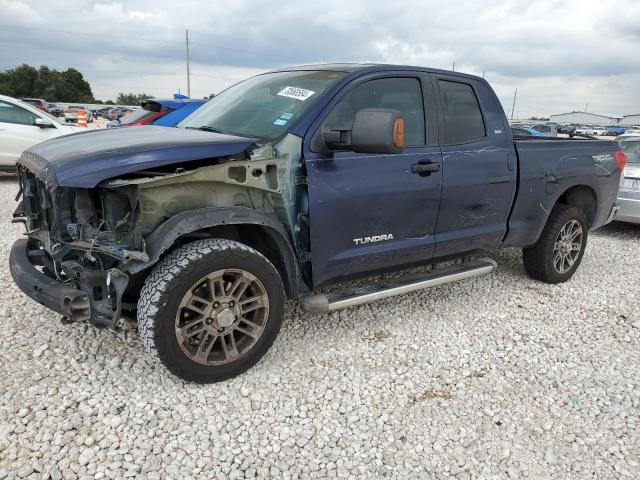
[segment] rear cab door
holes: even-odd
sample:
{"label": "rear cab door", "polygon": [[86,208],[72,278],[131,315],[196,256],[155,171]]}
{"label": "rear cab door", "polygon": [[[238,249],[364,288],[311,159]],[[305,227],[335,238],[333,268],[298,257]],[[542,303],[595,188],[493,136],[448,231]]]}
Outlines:
{"label": "rear cab door", "polygon": [[508,218],[516,191],[517,177],[516,156],[511,134],[499,101],[486,82],[469,77],[434,73],[431,77],[434,84],[439,110],[439,138],[442,150],[442,201],[436,229],[436,246],[435,257],[454,255],[478,249],[494,248],[500,245],[506,233]]}
{"label": "rear cab door", "polygon": [[[345,278],[431,259],[435,247],[434,235],[440,202],[441,188],[441,153],[438,144],[435,99],[428,73],[408,71],[383,71],[360,76],[351,81],[329,102],[310,129],[305,139],[304,153],[308,182],[311,249],[314,287]],[[314,136],[320,134],[323,125],[352,123],[356,112],[364,108],[388,108],[400,111],[404,119],[406,148],[399,154],[365,154],[346,151],[321,152],[314,148]],[[412,166],[431,162],[437,165],[436,170],[428,173],[412,173]]]}

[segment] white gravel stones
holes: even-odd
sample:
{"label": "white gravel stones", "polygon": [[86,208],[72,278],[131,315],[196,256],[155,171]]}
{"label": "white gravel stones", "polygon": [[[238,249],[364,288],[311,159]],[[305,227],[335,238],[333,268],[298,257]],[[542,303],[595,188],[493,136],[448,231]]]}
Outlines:
{"label": "white gravel stones", "polygon": [[211,386],[189,385],[173,377],[144,354],[134,325],[126,325],[122,332],[101,331],[86,325],[61,326],[58,316],[25,297],[12,283],[7,263],[10,246],[23,228],[10,223],[16,181],[0,178],[0,370],[0,480],[21,478],[82,479],[141,478],[146,479],[315,478],[490,479],[513,478],[637,478],[640,471],[640,301],[639,227],[615,224],[591,235],[582,266],[572,281],[553,287],[526,278],[517,249],[491,253],[499,264],[495,274],[323,316],[305,315],[295,303],[288,304],[282,332],[265,359],[242,377]]}

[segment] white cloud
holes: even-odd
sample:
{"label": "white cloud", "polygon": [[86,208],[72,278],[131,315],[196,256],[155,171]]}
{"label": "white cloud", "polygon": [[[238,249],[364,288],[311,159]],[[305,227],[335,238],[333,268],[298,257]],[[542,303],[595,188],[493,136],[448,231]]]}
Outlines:
{"label": "white cloud", "polygon": [[[393,3],[386,0],[329,0],[325,2],[251,0],[220,2],[153,0],[105,1],[0,1],[6,28],[0,29],[0,68],[12,67],[24,62],[63,68],[76,65],[90,80],[97,97],[112,97],[120,91],[144,91],[159,96],[186,89],[184,58],[184,28],[190,28],[194,97],[213,93],[248,75],[278,66],[327,61],[370,61],[413,64],[449,69],[455,60],[457,70],[480,74],[484,71],[503,102],[510,109],[514,88],[519,88],[517,109],[523,115],[539,115],[580,108],[588,101],[589,109],[633,114],[640,109],[640,28],[640,2],[632,0],[486,0],[480,1],[408,0]],[[72,35],[48,31],[11,29],[12,25],[108,35],[121,38]]]}

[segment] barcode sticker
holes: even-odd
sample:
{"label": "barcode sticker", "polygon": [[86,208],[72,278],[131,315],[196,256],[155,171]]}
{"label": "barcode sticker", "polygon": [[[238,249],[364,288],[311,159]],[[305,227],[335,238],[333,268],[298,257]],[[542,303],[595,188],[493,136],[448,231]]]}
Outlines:
{"label": "barcode sticker", "polygon": [[276,95],[292,98],[299,100],[304,101],[310,97],[316,92],[296,87],[287,86]]}

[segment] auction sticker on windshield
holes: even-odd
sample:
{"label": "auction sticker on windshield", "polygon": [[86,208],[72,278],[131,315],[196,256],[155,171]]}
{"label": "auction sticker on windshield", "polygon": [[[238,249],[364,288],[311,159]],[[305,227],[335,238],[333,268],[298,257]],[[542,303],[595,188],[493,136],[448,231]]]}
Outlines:
{"label": "auction sticker on windshield", "polygon": [[276,95],[283,96],[299,100],[304,101],[313,95],[315,91],[308,90],[301,88],[288,86],[283,89]]}

